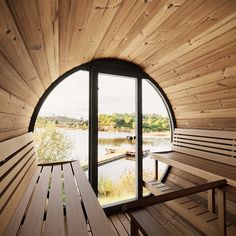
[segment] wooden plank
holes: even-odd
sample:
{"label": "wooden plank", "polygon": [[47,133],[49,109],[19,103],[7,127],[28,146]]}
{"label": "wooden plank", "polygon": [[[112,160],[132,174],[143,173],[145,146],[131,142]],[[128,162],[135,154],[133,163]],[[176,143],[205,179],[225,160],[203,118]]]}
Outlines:
{"label": "wooden plank", "polygon": [[217,138],[217,137],[221,139],[235,139],[236,135],[236,132],[232,131],[233,132],[227,131],[224,132],[215,130],[213,131],[202,130],[192,129],[175,129],[174,133],[184,135],[197,136],[201,136],[208,137]]}
{"label": "wooden plank", "polygon": [[161,235],[165,236],[170,235],[152,216],[144,209],[145,210],[138,210],[130,213],[131,219],[132,221],[133,219],[138,226],[138,227],[144,235],[148,235],[152,236]]}
{"label": "wooden plank", "polygon": [[59,74],[59,27],[58,4],[58,0],[56,0],[44,1],[43,3],[39,0],[36,1],[38,16],[42,32],[43,41],[45,46],[45,52],[47,60],[50,76],[52,82],[56,80],[58,78]]}
{"label": "wooden plank", "polygon": [[125,236],[129,236],[128,232],[127,232],[119,219],[118,216],[114,215],[113,215],[109,217],[111,220],[119,236],[120,235]]}
{"label": "wooden plank", "polygon": [[[40,168],[37,168],[37,169],[30,180],[30,181],[27,187],[26,191],[21,191],[25,193],[24,194],[17,207],[15,210],[13,215],[4,232],[4,235],[13,236],[15,236],[16,235],[21,222],[26,209],[30,199],[32,193],[40,172]],[[17,196],[16,193],[13,197],[13,199]],[[34,167],[33,172],[35,169]],[[30,174],[30,171],[29,172]]]}
{"label": "wooden plank", "polygon": [[2,113],[6,113],[16,115],[20,115],[24,116],[29,117],[32,115],[34,108],[34,107],[28,104],[15,96],[4,90],[0,88],[0,112]]}
{"label": "wooden plank", "polygon": [[183,147],[173,146],[173,150],[175,150],[175,151],[187,154],[194,156],[200,157],[200,158],[204,157],[204,159],[229,165],[236,166],[236,159],[234,158],[229,157],[222,155],[221,155],[214,153],[207,152],[199,150],[189,149]]}
{"label": "wooden plank", "polygon": [[[1,225],[0,230],[0,234],[1,236],[5,229],[16,209],[21,198],[23,194],[27,188],[30,181],[31,181],[32,177],[36,170],[37,164],[36,159],[28,168],[27,172],[24,176],[20,183],[18,183],[17,189],[8,202],[3,211],[1,211],[0,218]],[[19,225],[15,225],[14,228],[11,228],[13,231],[13,229],[17,230],[17,229]],[[19,221],[19,218],[17,222],[16,220],[16,223]],[[14,224],[15,222],[14,222],[10,224]],[[21,222],[22,217],[20,220]]]}
{"label": "wooden plank", "polygon": [[[7,175],[2,178],[4,179],[1,179],[0,186],[0,192],[3,192],[5,188],[9,185],[12,180],[14,180],[20,172],[26,163],[32,158],[34,158],[35,151],[34,148],[31,148],[26,154],[26,155],[20,157],[24,158],[20,161],[22,162],[17,163],[17,165],[12,169],[11,170]],[[3,167],[5,170],[5,165]]]}
{"label": "wooden plank", "polygon": [[4,113],[0,113],[0,121],[1,119],[0,127],[0,131],[6,132],[4,131],[10,131],[22,128],[25,128],[29,126],[30,121],[30,117],[25,117],[13,115],[8,114]]}
{"label": "wooden plank", "polygon": [[[25,44],[17,27],[7,4],[10,1],[1,1],[0,6],[0,50],[3,53],[7,60],[15,69],[20,76],[21,80],[28,84],[28,93],[36,94],[37,97],[40,97],[44,91],[44,89],[36,71],[34,65],[26,48]],[[28,100],[33,99],[34,98],[33,97]],[[25,95],[25,100],[27,97]],[[28,29],[28,27],[25,28]],[[3,77],[0,78],[3,79]]]}
{"label": "wooden plank", "polygon": [[48,65],[48,63],[45,51],[45,46],[41,27],[38,12],[37,6],[35,1],[31,1],[23,0],[19,5],[19,2],[14,0],[8,0],[8,6],[15,21],[17,26],[20,31],[25,44],[36,69],[39,77],[42,83],[45,90],[51,83],[50,75]]}
{"label": "wooden plank", "polygon": [[0,161],[2,161],[6,159],[8,157],[13,153],[21,148],[26,145],[33,140],[33,135],[30,131],[30,133],[25,134],[21,136],[17,137],[14,138],[0,143]]}
{"label": "wooden plank", "polygon": [[9,131],[0,131],[0,142],[3,142],[12,138],[14,138],[22,135],[28,133],[28,127],[24,127],[22,128]]}
{"label": "wooden plank", "polygon": [[[81,194],[86,211],[93,235],[115,235],[109,223],[105,214],[98,201],[96,196],[93,191],[84,173],[79,164],[79,162],[73,162],[72,165],[74,172],[75,178]],[[96,211],[96,215],[94,215],[95,213]]]}
{"label": "wooden plank", "polygon": [[62,191],[62,174],[61,167],[62,166],[58,165],[57,166],[53,166],[52,176],[50,188],[50,192],[47,209],[47,215],[45,224],[45,228],[44,235],[65,235],[64,216],[63,212]]}
{"label": "wooden plank", "polygon": [[64,164],[63,167],[65,195],[66,213],[67,223],[67,227],[68,235],[88,235],[88,232],[86,224],[85,216],[82,209],[80,197],[79,198],[77,187],[73,176],[72,169],[70,164]]}
{"label": "wooden plank", "polygon": [[225,236],[226,234],[226,193],[223,191],[219,189],[217,191],[217,195],[218,211],[218,227],[220,234]]}
{"label": "wooden plank", "polygon": [[[229,150],[224,149],[220,149],[220,145],[216,144],[214,148],[214,144],[212,145],[209,143],[204,143],[204,145],[197,145],[201,143],[202,142],[183,140],[179,141],[174,140],[173,143],[173,150],[179,151],[179,147],[182,148],[182,152],[185,153],[185,151],[183,151],[185,148],[189,150],[188,153],[189,155],[192,150],[192,155],[200,156],[198,157],[204,158],[204,155],[200,155],[204,153],[205,152],[207,156],[209,154],[207,153],[215,154],[215,156],[219,156],[221,158],[226,158],[233,157],[236,155],[232,146],[231,151],[229,147],[226,148]],[[196,155],[198,151],[200,151],[198,155]],[[216,148],[217,146],[219,148]]]}
{"label": "wooden plank", "polygon": [[3,162],[2,166],[0,166],[0,178],[2,178],[2,176],[8,172],[15,164],[21,160],[24,155],[25,155],[31,150],[35,148],[34,145],[34,143],[29,143],[28,145],[24,147],[21,151],[16,154],[10,159],[6,162]]}
{"label": "wooden plank", "polygon": [[21,229],[20,234],[25,236],[30,235],[28,236],[35,235],[41,235],[41,230],[44,214],[44,210],[47,198],[47,194],[49,186],[49,182],[51,173],[51,167],[44,167],[40,175],[40,177],[38,183],[36,184],[34,193],[27,212],[26,213],[25,221],[24,222]]}
{"label": "wooden plank", "polygon": [[127,17],[130,13],[135,4],[135,1],[121,1],[120,4],[119,9],[115,17],[111,23],[109,28],[106,33],[100,45],[99,46],[95,55],[96,58],[100,58],[105,57],[108,55],[107,50],[107,45],[114,43],[111,41],[119,39],[117,37],[117,33],[119,29],[124,22]]}
{"label": "wooden plank", "polygon": [[18,175],[16,179],[13,180],[13,182],[11,182],[10,186],[6,189],[4,193],[2,192],[0,193],[1,197],[0,207],[1,211],[3,210],[4,206],[11,197],[12,195],[16,190],[18,186],[24,177],[28,170],[30,166],[31,166],[34,162],[36,166],[36,155],[33,155],[33,156],[30,160],[24,167]]}
{"label": "wooden plank", "polygon": [[[205,26],[208,25],[205,31],[201,31],[202,34],[195,34],[196,37],[188,41],[181,35],[182,40],[183,44],[175,44],[177,45],[171,44],[171,45],[174,50],[167,55],[167,50],[161,51],[165,53],[161,59],[160,56],[160,52],[154,57],[153,64],[159,59],[160,63],[156,63],[154,67],[148,68],[148,71],[152,70],[157,70],[169,62],[175,60],[183,64],[191,58],[192,59],[200,54],[203,55],[212,51],[215,49],[217,44],[219,45],[218,49],[219,48],[227,43],[233,42],[231,41],[233,40],[226,36],[234,28],[235,20],[235,13],[231,11],[231,15],[225,18],[220,22],[214,22],[215,24],[209,25],[209,21],[202,21],[202,25],[197,27],[195,33],[205,24]],[[184,60],[180,60],[185,57],[185,62]],[[189,29],[192,31],[194,29]]]}
{"label": "wooden plank", "polygon": [[[226,144],[225,147],[229,147],[229,145],[232,146],[236,141],[233,139],[229,139],[217,138],[217,136],[213,137],[214,138],[209,137],[205,137],[193,135],[187,135],[183,134],[179,135],[177,133],[177,136],[172,139],[174,139],[179,140],[177,139],[190,140],[195,140],[205,143],[203,142],[207,143],[209,142],[213,144],[214,143],[216,144],[214,145],[225,144]],[[224,133],[226,131],[218,131],[216,132],[220,132]],[[213,131],[209,130],[207,131],[210,133]]]}
{"label": "wooden plank", "polygon": [[126,35],[126,40],[122,40],[118,47],[116,48],[115,53],[122,57],[126,57],[130,56],[132,58],[135,53],[136,49],[141,46],[141,49],[138,51],[145,49],[145,47],[152,43],[153,38],[158,35],[156,29],[162,24],[181,6],[184,1],[178,0],[177,1],[151,2],[147,7],[146,11],[139,18],[135,24],[131,29]]}

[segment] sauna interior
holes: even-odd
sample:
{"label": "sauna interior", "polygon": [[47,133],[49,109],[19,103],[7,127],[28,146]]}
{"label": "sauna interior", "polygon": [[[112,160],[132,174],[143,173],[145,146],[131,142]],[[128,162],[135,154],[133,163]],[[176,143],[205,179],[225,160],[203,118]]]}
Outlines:
{"label": "sauna interior", "polygon": [[[101,236],[122,235],[236,235],[236,0],[0,0],[0,191],[0,235],[96,235]],[[97,107],[97,78],[99,72],[136,77],[136,83],[136,171],[136,199],[109,206],[102,207],[97,200],[98,183],[97,148],[98,128]],[[33,131],[36,119],[41,106],[53,89],[70,74],[79,70],[87,70],[89,74],[89,154],[88,181],[85,176],[78,161],[69,161],[46,164],[38,163]],[[163,162],[167,165],[164,173],[151,180],[143,181],[142,170],[142,85],[141,81],[145,78],[151,81],[165,103],[170,119],[172,148],[163,152],[150,153],[156,168]],[[147,189],[151,192],[144,198],[142,189]],[[115,91],[115,87],[109,88]]]}

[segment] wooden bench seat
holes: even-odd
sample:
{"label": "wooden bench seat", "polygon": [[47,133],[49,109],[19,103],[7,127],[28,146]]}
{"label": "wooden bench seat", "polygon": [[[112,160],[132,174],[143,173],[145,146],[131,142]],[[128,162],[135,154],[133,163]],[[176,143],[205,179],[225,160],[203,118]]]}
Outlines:
{"label": "wooden bench seat", "polygon": [[1,230],[0,235],[25,235],[23,236],[32,235],[115,235],[115,234],[86,177],[80,166],[78,161],[73,162],[55,163],[51,165],[37,165],[37,160],[33,142],[33,138],[32,134],[28,134],[21,137],[1,143],[0,145],[1,163],[1,217],[0,215]]}

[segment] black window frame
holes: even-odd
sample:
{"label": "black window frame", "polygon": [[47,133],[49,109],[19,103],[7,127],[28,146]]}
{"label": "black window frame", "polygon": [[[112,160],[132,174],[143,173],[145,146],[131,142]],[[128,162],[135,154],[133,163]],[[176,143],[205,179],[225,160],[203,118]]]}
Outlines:
{"label": "black window frame", "polygon": [[[143,188],[142,184],[143,180],[142,137],[142,81],[147,80],[153,87],[160,96],[167,110],[170,122],[171,134],[171,142],[173,137],[173,131],[176,126],[176,124],[173,110],[167,97],[159,85],[139,66],[130,62],[117,59],[108,58],[104,59],[100,59],[89,62],[72,69],[61,76],[49,86],[39,100],[32,115],[28,131],[33,133],[38,114],[44,102],[55,87],[70,75],[81,70],[89,71],[89,180],[96,194],[98,193],[98,163],[97,165],[98,157],[98,74],[101,73],[130,77],[135,78],[135,88],[136,126],[136,151],[137,155],[136,168],[136,197],[140,200],[143,196]],[[157,162],[156,164],[156,172],[157,170]]]}

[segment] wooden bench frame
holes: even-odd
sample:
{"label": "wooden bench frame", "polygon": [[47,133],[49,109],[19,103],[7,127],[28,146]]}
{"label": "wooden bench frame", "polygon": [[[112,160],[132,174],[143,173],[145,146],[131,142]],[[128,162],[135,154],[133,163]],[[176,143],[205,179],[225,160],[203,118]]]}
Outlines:
{"label": "wooden bench frame", "polygon": [[37,157],[34,145],[32,132],[28,134],[0,143],[0,158],[1,163],[0,170],[1,185],[0,183],[1,195],[1,213],[0,220],[1,226],[0,235],[41,235],[41,231],[46,235],[110,235],[115,235],[110,223],[98,201],[96,196],[83,171],[78,161],[67,161],[63,162],[37,165]]}
{"label": "wooden bench frame", "polygon": [[[228,182],[224,179],[196,186],[185,189],[175,191],[163,194],[158,196],[154,196],[144,199],[137,200],[129,203],[124,204],[122,211],[128,211],[131,218],[131,235],[134,236],[138,235],[138,230],[139,228],[144,235],[148,235],[152,232],[157,229],[150,229],[157,227],[158,230],[160,230],[160,226],[154,225],[153,226],[149,225],[147,228],[146,224],[147,218],[145,221],[143,216],[144,210],[139,210],[142,208],[155,205],[156,204],[162,203],[180,198],[194,194],[204,191],[217,188],[220,193],[218,197],[218,211],[219,235],[226,235],[226,228],[225,205],[225,192],[221,190]],[[209,236],[210,235],[217,235],[215,230],[215,232],[210,232]],[[146,233],[149,229],[150,233]]]}

